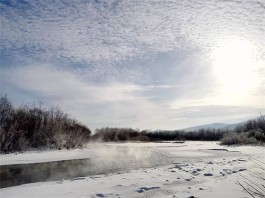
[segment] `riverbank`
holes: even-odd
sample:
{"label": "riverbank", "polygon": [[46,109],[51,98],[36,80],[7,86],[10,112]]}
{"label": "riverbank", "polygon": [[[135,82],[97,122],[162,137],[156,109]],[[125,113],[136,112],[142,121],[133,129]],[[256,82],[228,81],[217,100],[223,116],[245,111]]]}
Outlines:
{"label": "riverbank", "polygon": [[63,179],[56,181],[32,183],[23,185],[0,189],[1,197],[193,197],[247,197],[249,196],[239,184],[243,184],[244,187],[248,187],[246,183],[251,181],[260,184],[263,180],[258,177],[264,177],[264,156],[265,152],[264,147],[252,146],[231,147],[221,146],[216,142],[186,142],[184,143],[106,143],[90,145],[90,148],[82,150],[60,151],[29,152],[18,154],[1,155],[1,165],[16,164],[24,164],[42,162],[47,162],[74,159],[84,159],[88,158],[94,161],[93,165],[98,169],[104,170],[110,167],[114,168],[101,174],[82,175],[69,179]]}

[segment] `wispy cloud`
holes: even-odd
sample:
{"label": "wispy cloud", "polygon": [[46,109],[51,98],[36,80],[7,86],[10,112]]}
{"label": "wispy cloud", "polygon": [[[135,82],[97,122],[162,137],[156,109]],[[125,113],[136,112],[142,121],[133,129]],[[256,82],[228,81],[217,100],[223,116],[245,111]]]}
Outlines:
{"label": "wispy cloud", "polygon": [[250,38],[258,47],[261,53],[265,53],[262,44],[264,41],[264,3],[262,0],[250,1],[223,1],[217,0],[211,1],[207,0],[195,1],[121,1],[117,0],[99,1],[74,1],[68,2],[59,0],[54,2],[36,1],[1,1],[1,7],[2,19],[1,48],[7,50],[20,51],[26,55],[46,59],[67,57],[78,60],[96,61],[120,61],[130,57],[141,56],[151,52],[167,52],[172,50],[209,49],[220,39],[236,35]]}
{"label": "wispy cloud", "polygon": [[[264,46],[265,40],[265,4],[263,0],[256,0],[238,1],[234,0],[162,1],[139,0],[133,1],[126,0],[68,1],[8,1],[0,1],[1,23],[1,36],[0,40],[1,60],[1,89],[11,95],[18,91],[25,96],[44,100],[50,104],[59,105],[66,111],[87,124],[92,128],[104,126],[128,126],[144,128],[178,128],[211,122],[218,122],[251,117],[264,107],[264,78],[265,50]],[[259,82],[247,92],[241,93],[237,92],[229,93],[221,90],[211,68],[210,54],[222,40],[235,38],[246,38],[255,48],[255,55],[261,66],[259,72]]]}
{"label": "wispy cloud", "polygon": [[[60,104],[63,110],[64,110],[94,129],[95,128],[105,126],[117,126],[124,127],[128,126],[135,127],[155,129],[160,128],[167,128],[184,127],[188,126],[192,123],[202,123],[206,117],[208,122],[212,120],[208,118],[219,119],[225,121],[229,119],[239,112],[241,112],[241,116],[250,116],[242,114],[250,111],[255,114],[258,110],[252,107],[246,106],[239,106],[237,107],[220,105],[206,106],[204,100],[202,106],[196,100],[195,103],[183,103],[177,108],[168,105],[175,97],[169,94],[165,94],[166,98],[160,101],[154,98],[159,98],[160,94],[154,95],[150,98],[150,92],[162,92],[166,93],[177,92],[185,97],[185,88],[181,94],[181,90],[178,86],[166,85],[162,86],[148,85],[122,84],[118,82],[114,82],[107,84],[89,82],[79,75],[70,70],[65,70],[49,65],[38,65],[36,64],[22,67],[2,69],[2,81],[9,85],[16,86],[27,92],[32,92],[40,96],[47,104],[54,105]],[[230,112],[230,116],[227,116],[227,110]]]}
{"label": "wispy cloud", "polygon": [[34,92],[42,97],[45,101],[55,105],[58,104],[67,112],[86,123],[93,128],[103,126],[132,126],[136,127],[138,123],[140,126],[144,126],[145,124],[154,122],[155,118],[159,113],[161,108],[157,106],[144,95],[144,92],[151,89],[155,89],[158,87],[152,86],[141,86],[130,84],[122,84],[117,82],[113,82],[109,84],[94,84],[85,80],[81,77],[71,71],[63,70],[47,65],[37,65],[35,64],[30,66],[7,69],[3,69],[2,72],[4,78],[2,79],[5,83],[17,86],[19,81],[19,88],[25,91]]}
{"label": "wispy cloud", "polygon": [[37,92],[47,98],[51,97],[60,99],[78,101],[83,101],[87,103],[99,103],[109,101],[117,101],[133,100],[137,98],[132,94],[136,92],[142,91],[142,87],[135,85],[131,84],[111,83],[112,84],[95,85],[91,82],[80,79],[83,76],[79,76],[71,71],[64,70],[48,65],[38,65],[34,64],[29,66],[6,69],[2,69],[3,78],[2,80],[13,85],[17,85],[23,89],[26,89],[32,91]]}

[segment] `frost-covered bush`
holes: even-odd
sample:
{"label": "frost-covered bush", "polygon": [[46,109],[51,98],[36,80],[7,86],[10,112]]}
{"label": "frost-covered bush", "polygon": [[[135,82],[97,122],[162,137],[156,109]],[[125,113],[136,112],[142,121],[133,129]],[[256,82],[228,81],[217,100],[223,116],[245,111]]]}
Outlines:
{"label": "frost-covered bush", "polygon": [[0,96],[0,148],[1,153],[5,153],[17,151],[24,151],[30,149],[45,149],[49,148],[56,149],[84,147],[89,140],[91,132],[88,128],[75,120],[70,118],[67,114],[63,113],[58,107],[55,107],[48,109],[43,108],[41,104],[29,106],[25,105],[18,108],[14,107],[5,94],[4,96]]}
{"label": "frost-covered bush", "polygon": [[254,120],[250,120],[244,124],[241,125],[236,127],[233,133],[229,133],[224,136],[221,140],[221,144],[229,145],[236,144],[265,144],[265,120],[263,116],[261,115],[260,117]]}
{"label": "frost-covered bush", "polygon": [[249,136],[249,134],[247,133],[238,133],[232,132],[234,133],[229,133],[225,135],[224,136],[221,140],[221,144],[226,145],[231,145],[236,144],[236,145],[253,144],[257,144],[258,142],[258,140],[254,137]]}

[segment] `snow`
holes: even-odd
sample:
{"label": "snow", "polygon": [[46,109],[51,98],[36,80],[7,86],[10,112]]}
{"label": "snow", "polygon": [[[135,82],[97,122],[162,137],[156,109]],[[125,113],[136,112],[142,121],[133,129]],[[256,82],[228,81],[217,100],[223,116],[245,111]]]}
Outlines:
{"label": "snow", "polygon": [[[78,177],[66,180],[33,183],[0,189],[1,198],[8,197],[107,197],[200,197],[250,197],[237,183],[238,181],[243,183],[245,177],[257,183],[262,182],[254,174],[262,175],[264,179],[264,171],[260,167],[265,165],[265,147],[251,146],[231,147],[221,146],[216,142],[186,142],[182,144],[180,143],[111,143],[91,144],[88,149],[65,151],[52,151],[30,152],[15,154],[1,155],[1,165],[44,162],[74,159],[82,159],[89,158],[96,161],[96,166],[102,169],[106,168],[103,164],[107,165],[110,160],[115,160],[116,165],[119,169],[111,171],[107,171],[103,174]],[[131,166],[132,161],[136,163]]]}
{"label": "snow", "polygon": [[17,164],[39,163],[41,162],[56,161],[66,160],[77,159],[84,159],[90,157],[91,153],[91,149],[86,149],[80,150],[76,149],[78,150],[65,150],[39,151],[34,151],[23,153],[19,153],[11,154],[1,155],[1,158],[0,165]]}

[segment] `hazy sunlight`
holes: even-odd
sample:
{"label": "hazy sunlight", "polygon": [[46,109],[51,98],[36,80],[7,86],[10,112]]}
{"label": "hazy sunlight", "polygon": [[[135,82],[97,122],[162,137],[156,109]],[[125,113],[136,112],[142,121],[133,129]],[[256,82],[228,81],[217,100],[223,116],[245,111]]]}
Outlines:
{"label": "hazy sunlight", "polygon": [[213,66],[213,70],[218,82],[221,87],[222,91],[227,92],[239,93],[240,92],[245,92],[251,89],[257,84],[258,78],[257,74],[258,64],[255,57],[255,49],[253,45],[249,41],[245,40],[241,40],[227,40],[222,42],[213,52],[212,56]]}

